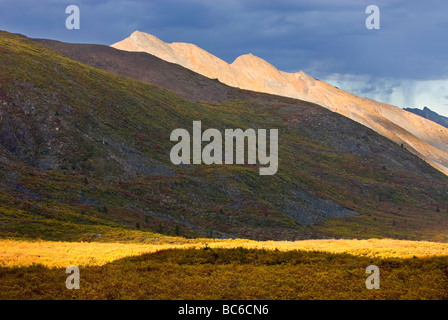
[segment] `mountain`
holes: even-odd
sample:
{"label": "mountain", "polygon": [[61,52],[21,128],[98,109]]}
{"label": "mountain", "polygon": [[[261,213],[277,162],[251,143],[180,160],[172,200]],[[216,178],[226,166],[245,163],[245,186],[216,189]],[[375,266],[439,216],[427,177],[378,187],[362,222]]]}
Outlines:
{"label": "mountain", "polygon": [[404,108],[404,110],[411,112],[425,118],[441,125],[445,127],[446,128],[448,128],[448,117],[446,117],[442,116],[426,107],[422,108],[424,109],[412,108]]}
{"label": "mountain", "polygon": [[212,79],[216,79],[230,86],[253,91],[262,92],[313,102],[350,118],[370,128],[397,143],[404,146],[441,171],[448,175],[448,129],[396,107],[353,95],[328,84],[313,78],[303,72],[293,73],[287,73],[278,70],[267,62],[251,54],[240,56],[233,63],[229,64],[192,44],[182,43],[166,43],[151,35],[143,32],[136,31],[129,37],[111,46],[121,50],[136,52],[146,52],[169,62],[178,64]]}
{"label": "mountain", "polygon": [[[382,237],[447,241],[448,178],[406,149],[349,118],[307,101],[236,89],[145,53],[125,52],[104,46],[67,44],[43,40],[48,46],[5,32],[0,32],[0,236],[39,239],[81,241],[125,241],[132,238],[141,241],[158,241],[154,233],[190,237],[205,237],[291,240],[313,238],[361,238]],[[175,165],[170,162],[171,132],[178,128],[184,128],[191,132],[194,120],[201,120],[203,129],[216,128],[221,132],[229,128],[279,129],[279,169],[274,176],[259,176],[259,165]],[[64,55],[62,51],[71,52],[78,59],[132,75],[152,69],[144,82],[89,66]],[[148,83],[152,78],[180,93]],[[220,99],[213,99],[213,94],[221,94]]]}

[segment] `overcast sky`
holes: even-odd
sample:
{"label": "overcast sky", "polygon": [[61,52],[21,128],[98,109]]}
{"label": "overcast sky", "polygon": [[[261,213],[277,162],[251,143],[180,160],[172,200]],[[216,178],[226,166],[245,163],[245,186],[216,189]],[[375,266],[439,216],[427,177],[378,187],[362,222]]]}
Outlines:
{"label": "overcast sky", "polygon": [[[360,0],[316,0],[312,1],[288,0],[154,0],[150,1],[92,0],[87,1],[43,0],[38,1],[0,0],[0,29],[39,38],[47,38],[70,42],[110,44],[120,41],[136,30],[152,34],[167,42],[187,42],[195,44],[230,63],[241,54],[251,53],[266,60],[281,70],[289,72],[304,71],[314,77],[324,80],[356,94],[403,107],[427,107],[448,117],[448,1],[438,0],[386,0],[382,1]],[[65,23],[67,16],[64,9],[71,4],[79,5],[81,13],[80,30],[66,30]],[[373,4],[380,8],[380,30],[368,30],[365,25],[366,7]]]}

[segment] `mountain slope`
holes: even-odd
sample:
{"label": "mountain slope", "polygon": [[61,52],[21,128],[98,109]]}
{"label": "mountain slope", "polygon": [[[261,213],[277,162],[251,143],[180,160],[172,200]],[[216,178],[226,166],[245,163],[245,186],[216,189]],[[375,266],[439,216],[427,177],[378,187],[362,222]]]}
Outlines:
{"label": "mountain slope", "polygon": [[[0,235],[57,240],[99,240],[154,239],[154,232],[184,236],[239,237],[258,239],[297,239],[327,237],[392,237],[397,238],[447,240],[448,178],[405,149],[360,124],[312,103],[293,99],[232,89],[204,78],[205,90],[228,90],[232,96],[217,103],[196,103],[156,86],[105,72],[74,61],[44,46],[15,35],[0,31]],[[194,120],[202,120],[203,129],[250,128],[279,128],[279,170],[274,176],[260,176],[257,165],[202,165],[174,166],[168,155],[174,143],[168,140],[173,129],[184,128],[190,131]],[[163,73],[177,72],[179,77],[191,77],[191,72],[163,62]],[[119,64],[123,56],[111,48],[110,62]],[[147,68],[161,68],[159,59],[152,59]]]}
{"label": "mountain slope", "polygon": [[214,103],[224,100],[230,99],[236,95],[240,90],[226,86],[222,86],[218,80],[212,81],[208,78],[175,64],[169,63],[154,56],[144,53],[132,53],[120,50],[114,49],[108,46],[91,44],[79,44],[65,43],[57,41],[44,39],[29,39],[45,45],[75,60],[102,70],[153,84],[162,87],[190,100],[210,103]]}
{"label": "mountain slope", "polygon": [[400,108],[359,97],[334,87],[324,82],[315,79],[302,72],[296,73],[287,73],[280,71],[265,61],[251,54],[240,56],[231,65],[192,44],[180,43],[174,43],[168,44],[151,35],[136,30],[130,37],[112,45],[115,48],[128,51],[146,52],[170,62],[178,64],[210,78],[215,78],[228,85],[244,89],[290,97],[313,102],[346,116],[370,128],[397,143],[402,144],[441,171],[448,175],[448,129],[404,111]]}
{"label": "mountain slope", "polygon": [[442,116],[426,107],[422,108],[424,109],[412,108],[404,108],[404,110],[408,111],[425,118],[439,124],[444,127],[448,128],[448,117],[446,117]]}

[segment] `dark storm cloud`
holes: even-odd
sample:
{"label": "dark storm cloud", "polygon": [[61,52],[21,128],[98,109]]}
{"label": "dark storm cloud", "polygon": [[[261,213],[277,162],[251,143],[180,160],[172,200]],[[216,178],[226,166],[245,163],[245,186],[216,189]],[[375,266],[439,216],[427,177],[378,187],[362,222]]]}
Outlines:
{"label": "dark storm cloud", "polygon": [[[354,0],[286,1],[250,0],[209,0],[127,1],[113,0],[91,1],[62,1],[50,0],[36,1],[2,0],[0,4],[0,29],[36,37],[51,38],[71,42],[84,42],[110,44],[122,40],[135,30],[151,33],[167,42],[178,41],[193,43],[231,63],[239,55],[250,52],[265,59],[283,71],[303,70],[319,79],[334,73],[367,75],[375,77],[388,77],[424,80],[429,79],[446,79],[448,75],[446,56],[448,49],[448,22],[446,18],[448,3],[436,0],[424,1],[392,0],[376,1]],[[70,4],[79,5],[81,12],[81,30],[65,30],[65,7]],[[371,4],[379,5],[381,12],[381,30],[367,30],[365,26],[365,8]]]}

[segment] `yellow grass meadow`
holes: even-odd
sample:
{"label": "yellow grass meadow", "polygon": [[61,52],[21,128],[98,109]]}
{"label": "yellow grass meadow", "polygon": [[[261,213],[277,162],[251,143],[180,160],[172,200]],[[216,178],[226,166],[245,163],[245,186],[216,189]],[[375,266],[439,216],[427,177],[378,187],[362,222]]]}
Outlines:
{"label": "yellow grass meadow", "polygon": [[336,240],[332,239],[326,240],[278,241],[224,240],[198,239],[188,241],[183,243],[165,243],[153,244],[119,243],[80,242],[23,241],[19,240],[0,240],[0,266],[10,267],[17,266],[29,266],[35,264],[39,264],[49,267],[66,267],[70,265],[87,266],[100,266],[125,257],[136,256],[146,253],[151,253],[162,250],[169,249],[203,248],[207,246],[211,248],[222,248],[226,249],[237,248],[258,249],[287,251],[292,250],[315,251],[330,253],[345,253],[358,256],[381,258],[401,258],[446,256],[448,252],[448,243],[444,243],[421,241],[409,241],[389,239],[351,240]]}

